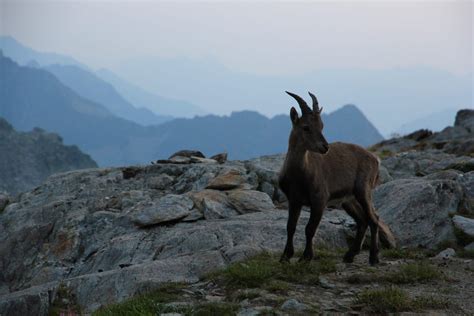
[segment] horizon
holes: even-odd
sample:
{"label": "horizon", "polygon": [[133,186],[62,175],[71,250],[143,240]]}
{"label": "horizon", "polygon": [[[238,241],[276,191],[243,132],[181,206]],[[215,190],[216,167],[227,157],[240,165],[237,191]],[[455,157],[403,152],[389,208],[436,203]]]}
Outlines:
{"label": "horizon", "polygon": [[[96,75],[102,68],[148,92],[171,99],[181,100],[197,106],[205,113],[223,115],[242,110],[255,111],[270,118],[280,114],[288,114],[291,102],[281,91],[290,90],[302,95],[308,90],[315,92],[329,114],[347,104],[355,104],[385,137],[400,130],[405,126],[438,113],[473,107],[472,15],[474,8],[471,1],[372,2],[362,1],[326,3],[322,1],[295,3],[273,3],[269,1],[253,3],[219,2],[123,2],[119,3],[80,1],[76,2],[24,1],[0,0],[2,18],[0,35],[7,36],[34,50],[68,56],[83,64]],[[82,23],[86,15],[89,23]],[[179,117],[193,117],[182,113]]]}

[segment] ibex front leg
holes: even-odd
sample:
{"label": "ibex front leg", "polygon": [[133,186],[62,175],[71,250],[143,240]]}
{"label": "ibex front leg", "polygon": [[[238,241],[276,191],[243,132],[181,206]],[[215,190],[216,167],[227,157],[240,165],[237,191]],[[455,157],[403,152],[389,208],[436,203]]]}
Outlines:
{"label": "ibex front leg", "polygon": [[288,262],[293,257],[294,253],[293,239],[297,224],[300,214],[302,206],[300,204],[289,201],[289,213],[287,225],[287,240],[285,248],[280,260],[280,262]]}
{"label": "ibex front leg", "polygon": [[303,255],[300,259],[300,261],[308,261],[312,260],[314,256],[313,245],[313,239],[322,217],[325,206],[325,203],[321,200],[317,199],[311,202],[311,212],[310,217],[305,229],[306,241],[306,246]]}

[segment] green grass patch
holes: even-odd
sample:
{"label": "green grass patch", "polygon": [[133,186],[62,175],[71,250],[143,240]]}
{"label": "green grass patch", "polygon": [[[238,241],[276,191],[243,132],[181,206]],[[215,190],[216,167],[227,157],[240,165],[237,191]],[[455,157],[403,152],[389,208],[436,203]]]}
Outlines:
{"label": "green grass patch", "polygon": [[357,306],[363,306],[364,310],[370,313],[375,313],[379,314],[388,313],[394,313],[410,311],[419,311],[425,309],[436,309],[447,308],[448,306],[447,302],[431,296],[423,296],[412,298],[402,289],[395,287],[387,287],[389,288],[377,289],[368,289],[363,291],[357,295],[353,303]]}
{"label": "green grass patch", "polygon": [[160,313],[173,312],[189,312],[190,307],[171,308],[163,304],[179,300],[182,288],[185,284],[177,283],[171,283],[169,284],[165,284],[159,288],[133,297],[120,303],[102,307],[93,313],[94,316],[107,316],[146,315],[155,315]]}
{"label": "green grass patch", "polygon": [[380,252],[384,258],[391,259],[422,259],[427,257],[427,253],[424,251],[420,249],[409,249],[393,248],[391,249],[384,249]]}
{"label": "green grass patch", "polygon": [[71,314],[76,314],[81,315],[81,309],[77,302],[75,295],[73,293],[65,284],[61,283],[58,287],[55,300],[52,303],[48,313],[51,316],[55,316]]}
{"label": "green grass patch", "polygon": [[429,264],[425,263],[411,263],[409,264],[401,265],[398,271],[392,272],[382,277],[383,280],[391,283],[400,284],[405,284],[423,282],[429,281],[441,278],[441,274],[437,268]]}
{"label": "green grass patch", "polygon": [[263,288],[268,291],[271,292],[275,293],[286,292],[290,287],[289,283],[279,280],[272,280],[264,285]]}
{"label": "green grass patch", "polygon": [[242,288],[271,288],[272,286],[278,288],[283,286],[284,282],[303,284],[318,284],[320,274],[336,272],[336,260],[331,258],[323,258],[309,262],[283,263],[279,263],[279,258],[275,255],[267,253],[263,253],[245,261],[233,264],[225,269],[211,274],[207,278],[222,283],[227,287]]}
{"label": "green grass patch", "polygon": [[378,275],[370,274],[365,274],[357,273],[349,276],[346,280],[348,283],[353,284],[362,284],[373,283],[378,282],[380,278],[379,277]]}
{"label": "green grass patch", "polygon": [[377,153],[380,158],[380,159],[384,159],[392,156],[395,154],[392,151],[385,149],[379,152],[377,152]]}

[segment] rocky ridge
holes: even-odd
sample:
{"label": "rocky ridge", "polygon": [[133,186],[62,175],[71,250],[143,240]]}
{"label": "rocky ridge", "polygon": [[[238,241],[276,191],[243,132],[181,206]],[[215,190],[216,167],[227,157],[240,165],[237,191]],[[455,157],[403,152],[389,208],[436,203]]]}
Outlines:
{"label": "rocky ridge", "polygon": [[[47,314],[64,286],[72,293],[84,312],[89,313],[104,305],[124,300],[140,292],[167,282],[196,283],[202,275],[266,251],[282,251],[286,238],[286,221],[285,198],[278,188],[276,180],[285,155],[273,155],[247,161],[220,161],[195,156],[176,158],[144,166],[83,170],[53,175],[38,188],[15,197],[5,196],[0,216],[0,315]],[[416,140],[411,136],[381,143],[371,148],[383,157],[381,170],[382,182],[373,193],[375,206],[380,216],[391,228],[401,247],[418,247],[434,249],[446,242],[472,248],[472,220],[468,219],[474,215],[474,158],[471,152],[451,151],[452,145],[449,140],[441,149],[433,139],[441,139],[454,130],[465,136],[455,139],[461,149],[473,139],[472,121],[474,114],[473,110],[458,113],[457,126]],[[316,244],[332,249],[345,247],[354,233],[354,222],[341,210],[327,210],[316,235]],[[304,226],[309,216],[303,211],[297,230],[295,244],[301,246],[304,239]]]}
{"label": "rocky ridge", "polygon": [[29,132],[17,132],[7,121],[0,117],[0,175],[0,191],[8,192],[11,194],[15,194],[29,190],[40,184],[49,176],[54,173],[63,172],[76,169],[96,168],[97,164],[87,155],[81,152],[77,146],[65,146],[61,137],[54,133],[49,133],[39,128],[36,128]]}

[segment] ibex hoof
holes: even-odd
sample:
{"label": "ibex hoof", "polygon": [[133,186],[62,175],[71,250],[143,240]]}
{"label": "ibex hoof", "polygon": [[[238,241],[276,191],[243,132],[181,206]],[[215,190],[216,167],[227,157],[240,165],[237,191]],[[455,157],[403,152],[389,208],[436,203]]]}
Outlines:
{"label": "ibex hoof", "polygon": [[369,264],[373,266],[379,264],[379,262],[380,262],[378,257],[369,257]]}
{"label": "ibex hoof", "polygon": [[346,253],[343,258],[343,262],[346,263],[353,263],[354,259],[354,255],[351,253]]}
{"label": "ibex hoof", "polygon": [[282,255],[279,261],[281,263],[290,263],[290,258],[286,257],[288,256]]}

